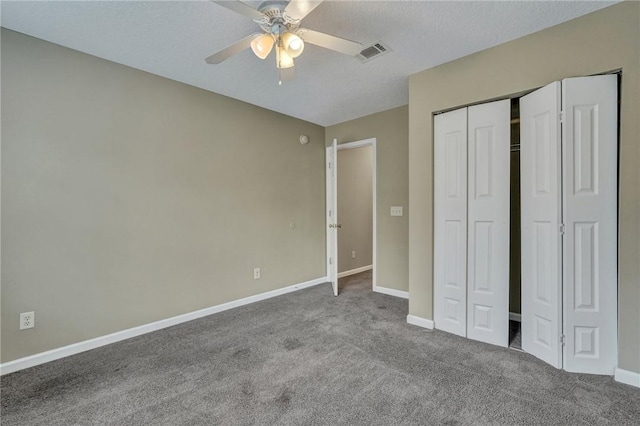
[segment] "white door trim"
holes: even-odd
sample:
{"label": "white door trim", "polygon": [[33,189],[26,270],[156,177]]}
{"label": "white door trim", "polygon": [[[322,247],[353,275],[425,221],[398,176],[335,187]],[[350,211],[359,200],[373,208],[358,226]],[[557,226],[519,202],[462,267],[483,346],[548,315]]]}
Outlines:
{"label": "white door trim", "polygon": [[[372,287],[373,291],[377,291],[377,223],[377,177],[376,173],[377,165],[376,137],[362,140],[339,144],[337,146],[337,151],[358,148],[368,146],[372,146],[372,211],[373,216],[372,221],[372,266],[373,270],[372,275]],[[329,266],[328,262],[329,254],[329,248],[327,245],[327,271],[329,271]],[[337,252],[336,255],[336,268],[338,267],[337,260]],[[326,188],[327,192],[330,188]],[[337,210],[337,202],[336,204],[336,212]]]}

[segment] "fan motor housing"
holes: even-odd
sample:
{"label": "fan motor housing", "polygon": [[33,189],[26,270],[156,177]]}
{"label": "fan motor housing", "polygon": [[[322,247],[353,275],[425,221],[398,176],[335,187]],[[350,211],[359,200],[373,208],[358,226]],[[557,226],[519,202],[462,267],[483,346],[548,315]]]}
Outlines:
{"label": "fan motor housing", "polygon": [[259,11],[265,15],[267,19],[260,21],[256,21],[266,33],[277,34],[283,31],[295,32],[299,27],[299,21],[289,18],[284,12],[285,9],[289,2],[285,0],[268,0],[261,2],[257,9]]}
{"label": "fan motor housing", "polygon": [[280,16],[284,10],[289,2],[285,0],[267,0],[262,2],[261,2],[257,8],[257,10],[266,15],[270,16],[276,10]]}

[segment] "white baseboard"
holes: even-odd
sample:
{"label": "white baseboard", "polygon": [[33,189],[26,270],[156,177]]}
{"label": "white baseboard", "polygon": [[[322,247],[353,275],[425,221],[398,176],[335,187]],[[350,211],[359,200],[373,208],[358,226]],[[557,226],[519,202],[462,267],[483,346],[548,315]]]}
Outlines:
{"label": "white baseboard", "polygon": [[236,300],[158,321],[87,340],[0,364],[0,376],[52,361],[141,335],[210,315],[278,296],[295,291],[328,282],[327,276],[320,278]]}
{"label": "white baseboard", "polygon": [[616,368],[614,377],[616,381],[633,386],[640,388],[640,373],[630,371]]}
{"label": "white baseboard", "polygon": [[348,276],[363,272],[374,269],[372,265],[367,265],[369,266],[365,266],[346,271],[338,273],[338,278],[342,278]]}
{"label": "white baseboard", "polygon": [[416,316],[412,315],[407,315],[407,323],[421,327],[431,330],[434,329],[434,324],[433,320],[431,320]]}
{"label": "white baseboard", "polygon": [[375,286],[374,286],[372,291],[376,292],[401,298],[408,299],[410,294],[406,291],[398,290],[385,287]]}
{"label": "white baseboard", "polygon": [[509,313],[509,320],[520,322],[521,322],[521,314],[510,312]]}

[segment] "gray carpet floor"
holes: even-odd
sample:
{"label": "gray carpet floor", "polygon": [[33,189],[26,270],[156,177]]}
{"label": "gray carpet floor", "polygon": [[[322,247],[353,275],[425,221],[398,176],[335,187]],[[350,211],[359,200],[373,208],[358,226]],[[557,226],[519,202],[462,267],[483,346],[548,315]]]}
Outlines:
{"label": "gray carpet floor", "polygon": [[518,424],[559,425],[638,425],[640,421],[640,389],[617,383],[611,377],[571,374],[551,367],[526,354],[406,324],[407,301],[372,292],[369,272],[341,280],[342,295],[334,298],[328,283],[165,329],[2,377],[1,382],[2,425],[141,424],[166,425],[220,424],[367,425],[419,424],[426,425]]}

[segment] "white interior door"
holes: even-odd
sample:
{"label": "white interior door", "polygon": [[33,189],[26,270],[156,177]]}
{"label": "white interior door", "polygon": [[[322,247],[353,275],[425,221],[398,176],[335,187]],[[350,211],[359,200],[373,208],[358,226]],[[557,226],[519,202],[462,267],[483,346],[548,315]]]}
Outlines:
{"label": "white interior door", "polygon": [[561,82],[555,82],[520,99],[521,157],[521,313],[522,349],[557,368],[562,368],[561,345],[562,324],[561,319],[562,274],[560,221],[561,215],[561,132],[559,112],[561,89]]}
{"label": "white interior door", "polygon": [[337,140],[334,139],[332,145],[326,148],[326,205],[327,265],[327,277],[332,284],[334,295],[338,296],[338,273],[337,256],[338,252],[337,239],[337,148]]}
{"label": "white interior door", "polygon": [[481,341],[505,347],[508,345],[509,303],[509,226],[510,204],[510,100],[505,100],[474,106],[468,108],[468,220],[467,337]]}
{"label": "white interior door", "polygon": [[562,87],[564,120],[563,131],[563,218],[566,231],[563,250],[564,302],[564,331],[566,343],[564,354],[564,366],[567,371],[613,375],[617,362],[617,75],[564,79]]}
{"label": "white interior door", "polygon": [[434,171],[434,319],[436,328],[466,337],[466,299],[467,211],[467,107],[458,110],[434,116],[434,148],[435,152]]}

